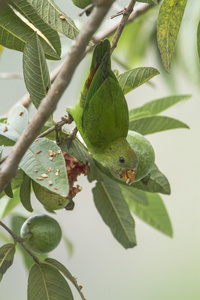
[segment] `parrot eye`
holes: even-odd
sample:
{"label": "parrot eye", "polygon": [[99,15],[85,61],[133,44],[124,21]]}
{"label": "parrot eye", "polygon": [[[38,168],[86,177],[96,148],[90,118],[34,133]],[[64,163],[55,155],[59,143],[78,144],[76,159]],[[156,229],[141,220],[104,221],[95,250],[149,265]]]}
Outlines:
{"label": "parrot eye", "polygon": [[122,165],[123,164],[125,163],[125,159],[123,157],[119,157],[119,161]]}

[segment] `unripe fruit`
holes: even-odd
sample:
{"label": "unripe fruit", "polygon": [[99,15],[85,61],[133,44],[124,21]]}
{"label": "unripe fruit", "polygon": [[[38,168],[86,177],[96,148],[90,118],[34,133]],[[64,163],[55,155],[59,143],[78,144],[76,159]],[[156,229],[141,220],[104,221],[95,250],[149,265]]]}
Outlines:
{"label": "unripe fruit", "polygon": [[21,228],[20,234],[22,238],[24,238],[29,237],[24,242],[27,247],[34,252],[39,253],[47,253],[51,251],[57,247],[60,242],[62,236],[62,232],[60,226],[56,220],[51,217],[47,215],[39,214],[41,215],[36,215],[31,217],[24,222]]}
{"label": "unripe fruit", "polygon": [[152,146],[148,140],[142,135],[138,133],[133,131],[129,131],[128,133],[127,140],[135,152],[139,162],[136,174],[136,176],[133,182],[136,182],[142,179],[147,176],[150,172],[154,164],[155,159],[155,155],[154,150]]}
{"label": "unripe fruit", "polygon": [[60,195],[52,192],[46,188],[40,185],[34,181],[32,181],[34,192],[38,200],[46,207],[53,210],[56,210],[64,208],[68,203],[69,201],[67,198],[63,197]]}

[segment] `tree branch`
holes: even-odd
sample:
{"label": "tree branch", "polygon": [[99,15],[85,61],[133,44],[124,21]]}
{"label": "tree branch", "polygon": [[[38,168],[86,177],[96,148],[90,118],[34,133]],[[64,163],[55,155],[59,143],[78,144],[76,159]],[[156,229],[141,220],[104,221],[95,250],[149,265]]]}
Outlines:
{"label": "tree branch", "polygon": [[136,1],[131,0],[128,6],[124,9],[123,14],[122,20],[121,21],[116,31],[111,43],[111,54],[117,46],[118,41],[126,24],[128,21],[129,17],[133,10]]}
{"label": "tree branch", "polygon": [[94,9],[88,21],[78,36],[70,51],[61,71],[59,73],[52,88],[49,91],[46,97],[42,101],[39,107],[37,112],[13,148],[7,159],[1,164],[0,169],[0,193],[3,191],[7,183],[15,176],[17,171],[18,165],[23,156],[27,150],[39,133],[43,126],[55,109],[60,98],[70,82],[76,68],[82,59],[86,48],[93,35],[96,31],[100,25],[112,4],[114,0],[101,0],[98,4]]}
{"label": "tree branch", "polygon": [[39,261],[39,259],[31,252],[29,248],[28,249],[24,243],[24,239],[18,236],[13,232],[1,221],[0,222],[0,226],[1,226],[11,235],[15,242],[19,243],[28,253],[33,259],[37,264]]}
{"label": "tree branch", "polygon": [[[108,26],[110,27],[106,30],[103,30],[96,34],[94,38],[93,37],[93,42],[96,44],[103,39],[110,36],[111,35],[116,31],[120,23],[120,20],[119,22],[114,24],[113,26]],[[153,7],[154,7],[153,5],[149,4],[145,4],[139,8],[132,13],[128,19],[127,23],[129,23],[133,21],[139,16],[147,11]]]}

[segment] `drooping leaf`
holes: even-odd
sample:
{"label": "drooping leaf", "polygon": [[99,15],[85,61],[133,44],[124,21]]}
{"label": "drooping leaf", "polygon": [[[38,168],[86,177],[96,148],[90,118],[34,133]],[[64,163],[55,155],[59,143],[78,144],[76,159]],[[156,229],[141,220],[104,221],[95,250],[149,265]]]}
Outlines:
{"label": "drooping leaf", "polygon": [[145,192],[141,190],[135,189],[134,187],[126,185],[122,185],[121,183],[120,188],[125,199],[132,199],[130,200],[135,201],[141,204],[146,205],[148,204],[148,200]]}
{"label": "drooping leaf", "polygon": [[187,100],[192,96],[190,95],[172,95],[174,96],[170,96],[162,98],[147,102],[147,103],[137,108],[131,110],[130,113],[130,118],[137,118],[137,117],[140,112],[140,116],[142,116],[141,113],[145,114],[149,113],[149,115],[155,115],[160,113],[165,110],[181,101]]}
{"label": "drooping leaf", "polygon": [[38,263],[33,265],[30,271],[28,281],[28,300],[48,300],[52,299],[61,300],[72,300],[74,299],[70,288],[67,282],[57,269],[49,264],[45,263]]}
{"label": "drooping leaf", "polygon": [[102,173],[103,181],[98,181],[92,191],[93,191],[94,200],[96,207],[104,221],[110,228],[112,233],[119,243],[126,248],[131,248],[136,246],[135,225],[134,220],[131,215],[126,202],[121,192],[119,185],[111,179]]}
{"label": "drooping leaf", "polygon": [[169,218],[167,211],[161,198],[158,194],[153,194],[147,193],[148,201],[148,205],[143,205],[130,199],[126,199],[127,201],[131,211],[137,216],[149,225],[160,231],[170,237],[174,236],[173,235],[173,231],[170,219]]}
{"label": "drooping leaf", "polygon": [[70,258],[71,256],[72,258],[72,256],[74,252],[74,246],[70,239],[65,235],[63,235],[62,238],[64,242]]}
{"label": "drooping leaf", "polygon": [[156,5],[158,4],[158,0],[137,0],[137,2],[147,3],[151,4]]}
{"label": "drooping leaf", "polygon": [[[39,184],[45,187],[51,191],[65,197],[68,195],[69,189],[68,180],[65,162],[64,158],[60,149],[54,142],[45,138],[40,138],[33,143],[27,151],[19,165],[20,167],[28,176]],[[56,171],[59,170],[59,172]]]}
{"label": "drooping leaf", "polygon": [[4,146],[3,144],[1,147],[0,145],[0,160],[1,160],[3,152]]}
{"label": "drooping leaf", "polygon": [[157,24],[157,40],[159,49],[161,54],[161,58],[164,66],[167,72],[169,72],[171,63],[175,50],[176,43],[183,16],[187,0],[164,0],[160,8]]}
{"label": "drooping leaf", "polygon": [[31,205],[30,197],[31,191],[31,181],[30,177],[25,174],[24,173],[24,178],[22,184],[20,188],[20,198],[21,202],[27,211],[32,212],[33,210],[32,206]]}
{"label": "drooping leaf", "polygon": [[59,36],[56,30],[52,29],[48,24],[44,22],[32,5],[26,0],[15,0],[12,4],[16,10],[20,12],[24,17],[38,29],[51,44],[52,45],[59,56],[61,55],[61,45]]}
{"label": "drooping leaf", "polygon": [[[0,10],[0,44],[10,49],[11,49],[23,52],[26,43],[30,37],[34,32],[34,30],[28,25],[18,16],[17,16],[13,10],[9,5],[5,5],[5,7],[4,8]],[[51,59],[60,59],[60,57],[49,44],[46,40],[41,37],[40,36],[40,40],[46,56],[46,58]]]}
{"label": "drooping leaf", "polygon": [[19,188],[13,191],[13,197],[9,199],[7,199],[6,203],[5,201],[5,205],[1,207],[0,214],[0,219],[2,219],[15,207],[20,203]]}
{"label": "drooping leaf", "polygon": [[200,20],[199,22],[197,32],[197,46],[199,59],[200,62]]}
{"label": "drooping leaf", "polygon": [[0,143],[4,144],[6,146],[11,146],[14,144],[13,141],[16,142],[28,124],[28,113],[25,107],[21,105],[16,105],[13,109],[6,123],[0,123]]}
{"label": "drooping leaf", "polygon": [[21,186],[21,185],[23,181],[24,175],[24,173],[19,167],[16,175],[12,180],[11,183],[12,184],[12,188],[13,190]]}
{"label": "drooping leaf", "polygon": [[67,268],[62,264],[58,261],[54,259],[50,258],[46,258],[48,259],[45,259],[45,262],[51,265],[57,269],[59,271],[69,280],[70,280],[75,287],[79,293],[82,299],[85,299],[82,292],[81,291],[79,285],[78,285],[76,280],[75,279],[71,274]]}
{"label": "drooping leaf", "polygon": [[11,243],[3,245],[0,249],[0,281],[1,281],[3,276],[9,267],[12,265],[14,257],[15,251],[15,245]]}
{"label": "drooping leaf", "polygon": [[51,26],[52,28],[66,36],[71,39],[75,39],[79,32],[79,31],[72,19],[65,14],[55,3],[53,0],[42,0],[42,6],[40,1],[30,0],[27,1],[34,7],[37,12],[45,22]]}
{"label": "drooping leaf", "polygon": [[11,182],[9,182],[5,188],[4,190],[6,195],[11,198],[13,198],[13,193],[11,185]]}
{"label": "drooping leaf", "polygon": [[143,135],[151,134],[157,132],[173,129],[180,128],[190,128],[186,124],[176,119],[171,118],[166,116],[160,116],[154,115],[156,116],[147,116],[136,119],[130,118],[129,121],[129,130],[132,130],[137,132]]}
{"label": "drooping leaf", "polygon": [[156,165],[153,165],[155,166],[151,169],[150,176],[150,177],[147,183],[145,185],[144,183],[140,181],[132,184],[133,187],[141,190],[153,193],[160,193],[169,195],[171,192],[171,190],[169,182],[165,175],[158,169]]}
{"label": "drooping leaf", "polygon": [[36,108],[38,108],[42,100],[46,95],[51,86],[50,76],[43,49],[39,40],[37,33],[34,33],[27,42],[24,50],[23,61],[23,70],[25,83],[31,99]]}
{"label": "drooping leaf", "polygon": [[125,72],[119,75],[118,78],[117,78],[124,94],[126,94],[138,87],[152,78],[157,75],[160,74],[159,71],[154,68],[148,67],[142,67],[140,68],[136,68]]}

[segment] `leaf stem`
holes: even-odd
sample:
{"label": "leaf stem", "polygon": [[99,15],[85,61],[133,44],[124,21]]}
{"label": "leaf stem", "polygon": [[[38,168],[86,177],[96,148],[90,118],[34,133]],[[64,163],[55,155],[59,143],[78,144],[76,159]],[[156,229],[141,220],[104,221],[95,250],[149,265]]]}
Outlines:
{"label": "leaf stem", "polygon": [[0,222],[0,226],[1,226],[11,235],[15,242],[19,243],[28,253],[33,259],[37,264],[39,261],[39,259],[28,249],[24,243],[24,239],[18,236],[12,231],[1,221]]}

